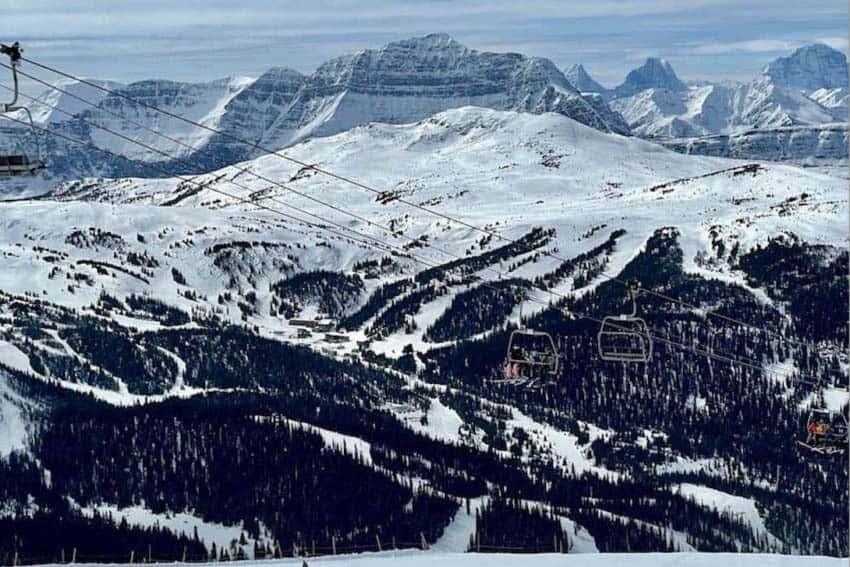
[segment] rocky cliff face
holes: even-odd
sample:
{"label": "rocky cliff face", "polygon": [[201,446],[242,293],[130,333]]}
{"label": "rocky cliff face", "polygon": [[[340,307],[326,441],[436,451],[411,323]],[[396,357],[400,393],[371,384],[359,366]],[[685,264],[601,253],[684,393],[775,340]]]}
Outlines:
{"label": "rocky cliff face", "polygon": [[500,110],[518,110],[536,113],[558,112],[604,132],[628,133],[627,126],[601,101],[587,101],[570,83],[550,60],[511,53],[501,54],[471,50],[442,33],[390,43],[378,49],[369,49],[328,61],[306,80],[279,121],[266,131],[263,140],[266,145],[284,146],[311,136],[323,136],[338,133],[357,125],[371,122],[404,123],[416,121],[441,111],[462,106],[478,106]]}
{"label": "rocky cliff face", "polygon": [[[219,130],[220,134],[197,128],[114,95],[92,99],[99,104],[96,109],[78,108],[81,117],[118,130],[154,148],[151,152],[65,117],[59,128],[98,147],[143,162],[151,162],[174,173],[199,173],[254,157],[264,152],[241,141],[279,149],[310,137],[334,135],[361,124],[380,122],[395,124],[414,122],[448,109],[470,106],[535,113],[556,112],[604,132],[629,133],[627,123],[599,97],[581,94],[550,60],[518,54],[480,52],[462,45],[445,34],[434,34],[389,43],[377,49],[368,49],[329,60],[308,77],[285,67],[271,69],[256,80],[229,78],[202,84],[155,80],[138,82],[122,88],[120,92],[145,104],[161,108]],[[89,168],[88,161],[71,157],[81,151],[56,140],[55,146],[65,148],[52,158],[51,174],[56,180],[95,175],[119,176],[136,175],[158,176],[158,172],[107,157],[108,167]],[[144,127],[164,133],[174,140],[163,139]],[[185,161],[168,160],[160,151]]]}
{"label": "rocky cliff face", "polygon": [[611,91],[592,78],[588,73],[582,64],[574,64],[565,71],[565,76],[575,88],[582,92],[592,92],[606,95]]}
{"label": "rocky cliff face", "polygon": [[648,60],[646,64],[630,73],[624,83],[608,94],[610,107],[623,116],[633,134],[646,138],[663,139],[668,147],[687,152],[757,159],[785,159],[800,160],[845,159],[847,153],[846,134],[847,110],[847,63],[843,54],[824,45],[811,45],[803,48],[766,66],[762,74],[749,82],[738,84],[704,84],[683,88],[670,67],[659,60]]}
{"label": "rocky cliff face", "polygon": [[648,58],[642,66],[630,72],[623,83],[614,90],[614,96],[619,97],[630,96],[650,88],[659,88],[676,92],[687,90],[687,86],[678,78],[669,62],[665,60],[656,58]]}
{"label": "rocky cliff face", "polygon": [[780,57],[765,67],[763,74],[769,77],[777,85],[796,88],[805,91],[813,91],[820,88],[848,87],[848,66],[846,58],[843,53],[823,44],[815,44],[802,47],[787,57]]}
{"label": "rocky cliff face", "polygon": [[814,165],[825,163],[833,163],[838,160],[846,160],[848,155],[848,129],[846,124],[832,124],[820,126],[798,126],[745,130],[730,134],[664,140],[664,146],[682,153],[746,159],[756,159],[776,161],[789,161]]}

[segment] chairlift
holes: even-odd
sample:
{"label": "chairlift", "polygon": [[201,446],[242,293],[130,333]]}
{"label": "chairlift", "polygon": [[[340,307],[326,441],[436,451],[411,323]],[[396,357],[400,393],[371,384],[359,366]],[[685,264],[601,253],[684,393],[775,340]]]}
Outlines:
{"label": "chairlift", "polygon": [[46,165],[41,156],[41,151],[36,130],[30,110],[26,107],[17,105],[19,94],[17,67],[19,66],[23,50],[17,41],[11,46],[0,44],[0,54],[9,56],[14,87],[12,100],[7,103],[0,103],[0,115],[20,111],[25,112],[31,130],[35,148],[35,152],[5,153],[0,154],[0,177],[19,176],[35,176],[40,171],[46,169]]}
{"label": "chairlift", "polygon": [[[532,387],[548,376],[557,376],[559,369],[558,352],[553,338],[548,332],[521,327],[512,331],[509,336],[503,370],[505,378],[496,381],[502,383]],[[520,303],[520,324],[522,324],[522,303]]]}
{"label": "chairlift", "polygon": [[630,282],[629,287],[629,294],[632,305],[632,313],[604,317],[597,335],[598,352],[601,359],[606,361],[635,362],[647,363],[652,355],[653,345],[648,326],[643,318],[637,317],[637,309],[635,293],[639,288],[639,282]]}
{"label": "chairlift", "polygon": [[800,434],[799,445],[816,454],[828,456],[843,453],[848,444],[848,427],[846,418],[842,412],[837,412],[822,408],[816,408],[811,410],[807,417],[805,428]]}

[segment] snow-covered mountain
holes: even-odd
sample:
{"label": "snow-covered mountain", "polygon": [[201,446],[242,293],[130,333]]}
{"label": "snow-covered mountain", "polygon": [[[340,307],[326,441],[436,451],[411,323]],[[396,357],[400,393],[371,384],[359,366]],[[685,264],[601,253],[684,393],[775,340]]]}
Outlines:
{"label": "snow-covered mountain", "polygon": [[635,134],[648,138],[689,137],[716,134],[727,134],[743,128],[754,128],[763,129],[790,126],[816,126],[840,121],[843,113],[846,118],[846,108],[837,106],[827,107],[798,91],[777,86],[768,77],[764,76],[751,82],[733,87],[717,85],[694,87],[676,92],[665,89],[648,89],[630,97],[611,101],[611,106],[623,115]]}
{"label": "snow-covered mountain", "polygon": [[[428,261],[447,262],[475,247],[481,235],[418,211],[391,205],[398,196],[453,213],[464,211],[464,219],[479,226],[504,227],[505,236],[518,238],[541,226],[557,231],[550,245],[569,257],[578,255],[605,240],[612,230],[625,229],[608,269],[616,273],[659,227],[675,227],[689,238],[681,243],[689,267],[702,254],[712,254],[706,243],[720,238],[744,252],[774,235],[793,233],[811,243],[840,246],[846,234],[843,215],[847,200],[842,181],[788,167],[763,165],[744,175],[745,164],[715,158],[680,155],[639,139],[604,134],[554,113],[537,115],[464,107],[408,125],[371,124],[292,146],[289,154],[386,190],[382,196],[356,190],[271,156],[195,178],[205,188],[197,188],[179,180],[88,180],[66,184],[50,201],[5,206],[2,233],[8,247],[25,235],[67,256],[66,264],[85,259],[109,262],[117,248],[80,246],[73,234],[93,228],[104,234],[126,234],[128,230],[142,234],[143,242],[122,241],[117,251],[156,257],[158,266],[148,284],[133,278],[124,278],[79,286],[69,295],[64,279],[47,277],[57,267],[32,251],[8,260],[2,282],[5,290],[22,294],[37,284],[48,300],[74,308],[94,304],[104,290],[119,297],[142,292],[187,309],[198,302],[181,297],[168,268],[175,267],[210,302],[230,288],[255,292],[257,311],[250,320],[285,334],[296,331],[267,310],[275,298],[267,283],[291,275],[291,270],[351,270],[354,264],[374,259],[376,252],[264,212],[256,219],[244,216],[252,209],[212,189],[276,205],[274,199],[297,205],[321,218],[345,224],[378,238],[389,237],[378,225],[390,227],[412,239],[429,242],[449,253],[422,250]],[[253,234],[282,243],[287,252],[270,264],[238,263],[223,270],[211,248]],[[376,223],[372,225],[349,219],[243,172],[246,168],[268,179],[288,180],[299,192],[318,195]],[[415,336],[394,335],[372,346],[385,355],[400,357],[399,343],[406,340],[427,349],[429,344],[420,337],[429,323],[423,320]],[[531,279],[554,267],[550,258],[542,258],[512,273]],[[402,256],[395,261],[403,272],[424,267]],[[719,262],[716,277],[735,278],[733,269]],[[609,227],[592,238],[580,237],[600,226]],[[441,312],[427,310],[427,318],[435,319]],[[623,216],[624,207],[642,213]],[[202,225],[204,236],[191,236]],[[240,310],[227,310],[239,321]],[[89,268],[72,267],[70,273]]]}
{"label": "snow-covered mountain", "polygon": [[694,137],[669,138],[661,141],[664,146],[683,153],[743,159],[752,159],[754,155],[762,159],[776,161],[789,161],[809,166],[829,166],[841,161],[841,157],[848,148],[848,124],[837,123],[823,126],[790,126],[760,129],[743,129],[730,134],[705,135]]}
{"label": "snow-covered mountain", "polygon": [[558,112],[603,131],[620,131],[618,125],[610,124],[586,102],[550,60],[510,53],[502,54],[475,51],[464,46],[443,33],[389,43],[378,49],[368,49],[332,60],[320,66],[293,98],[288,111],[264,137],[264,143],[274,146],[285,146],[311,135],[329,135],[369,122],[403,123],[424,118],[442,110],[469,105],[505,110],[536,112]]}
{"label": "snow-covered mountain", "polygon": [[631,96],[649,89],[662,89],[673,92],[687,91],[687,86],[678,78],[669,62],[659,58],[647,58],[643,65],[629,72],[623,83],[614,89],[612,96],[622,98]]}
{"label": "snow-covered mountain", "polygon": [[[269,155],[186,179],[76,179],[47,198],[0,204],[0,431],[3,474],[1,521],[27,526],[31,517],[56,534],[45,554],[65,545],[66,532],[104,546],[137,525],[165,527],[166,533],[132,533],[136,556],[208,558],[210,540],[236,558],[373,549],[430,547],[441,553],[512,546],[527,551],[784,551],[790,553],[846,554],[844,494],[831,491],[847,479],[840,463],[814,465],[797,454],[794,434],[818,393],[774,372],[822,374],[827,382],[841,381],[846,320],[825,308],[846,301],[847,182],[797,167],[679,154],[642,139],[601,132],[558,113],[532,113],[461,106],[408,124],[371,123],[293,144],[288,154],[375,188],[373,193]],[[660,336],[711,347],[763,366],[767,374],[710,360],[660,342],[647,365],[604,364],[595,353],[596,322],[565,315],[561,307],[595,318],[627,310],[625,290],[604,276],[630,277],[699,306],[695,310],[641,295],[640,310]],[[529,390],[499,383],[509,330],[520,324],[552,333],[563,365],[552,384]],[[752,326],[722,325],[711,335],[705,312],[734,313]],[[356,220],[268,182],[275,179],[359,216]],[[517,242],[506,242],[427,212],[425,206]],[[825,388],[830,407],[841,408],[848,396],[837,385]],[[392,247],[364,245],[368,236]]]}
{"label": "snow-covered mountain", "polygon": [[842,113],[841,117],[843,121],[847,122],[848,100],[848,91],[847,87],[838,87],[834,88],[819,88],[809,93],[809,98],[826,108],[833,109],[840,108]]}
{"label": "snow-covered mountain", "polygon": [[[205,146],[211,137],[211,133],[160,113],[142,105],[135,104],[118,95],[108,95],[101,100],[97,108],[85,110],[81,116],[96,123],[121,132],[133,139],[176,157],[184,157],[194,153],[184,145],[197,149]],[[134,83],[119,90],[120,94],[147,105],[155,106],[212,128],[219,128],[229,103],[244,90],[255,82],[251,79],[234,77],[203,83],[183,83],[161,80],[151,80]],[[96,146],[118,153],[136,161],[164,161],[164,156],[140,148],[135,144],[117,139],[104,131],[91,129],[90,138]],[[133,122],[146,126],[179,141],[166,140]]]}
{"label": "snow-covered mountain", "polygon": [[[44,103],[30,103],[38,123],[133,160],[104,156],[61,139],[38,136],[50,159],[51,167],[38,184],[3,179],[2,192],[10,196],[46,192],[59,181],[89,176],[161,176],[163,172],[192,174],[209,171],[262,154],[237,140],[245,140],[270,148],[284,148],[303,140],[340,133],[356,125],[378,122],[401,123],[425,119],[437,112],[466,105],[533,113],[556,112],[604,132],[629,133],[654,140],[677,140],[669,146],[694,150],[716,146],[715,140],[698,141],[702,137],[731,136],[730,140],[745,140],[741,132],[759,130],[759,144],[737,144],[727,155],[768,159],[776,155],[815,156],[804,152],[810,147],[820,159],[842,159],[845,155],[833,124],[847,121],[847,89],[838,78],[842,54],[823,46],[805,48],[766,67],[763,75],[746,84],[702,84],[686,87],[667,61],[652,58],[628,74],[622,85],[610,90],[593,80],[582,65],[575,65],[563,74],[549,60],[512,53],[480,52],[464,46],[444,34],[434,34],[395,42],[332,59],[308,76],[285,68],[273,68],[256,79],[228,78],[201,84],[155,80],[123,86],[103,82],[129,96],[218,129],[221,135],[197,128],[87,86],[65,81],[59,87],[97,103],[96,110],[71,97],[54,91],[41,96]],[[771,129],[790,128],[822,133],[823,142],[798,144],[791,153],[774,149],[788,145],[782,132],[775,132],[776,140],[767,141]],[[66,116],[61,110],[119,131],[154,148],[150,152]],[[33,137],[13,124],[0,124],[0,139],[33,148]],[[800,90],[800,85],[813,85],[820,73],[829,73],[820,86],[812,91]],[[165,140],[148,130],[159,130],[174,140]]]}
{"label": "snow-covered mountain", "polygon": [[[844,54],[825,45],[817,44],[800,48],[788,57],[780,58],[765,67],[761,75],[746,83],[718,84],[702,83],[687,87],[677,78],[670,65],[660,60],[650,59],[641,67],[631,72],[624,83],[612,91],[600,91],[608,98],[610,107],[622,115],[635,135],[652,139],[678,139],[670,147],[715,153],[712,149],[720,138],[729,141],[728,154],[750,159],[799,159],[812,158],[842,160],[847,157],[847,147],[842,145],[843,137],[835,137],[836,123],[847,123],[847,63]],[[787,134],[789,127],[798,132],[811,132],[825,140],[815,144],[805,142],[788,149]],[[594,82],[583,70],[582,82],[592,86]],[[745,143],[753,138],[752,130],[758,130],[758,142]],[[693,138],[691,143],[682,143],[684,138]]]}
{"label": "snow-covered mountain", "polygon": [[598,93],[607,96],[610,91],[592,78],[588,73],[582,64],[574,64],[565,71],[565,76],[572,85],[577,89],[582,92]]}
{"label": "snow-covered mountain", "polygon": [[[30,109],[34,122],[41,126],[52,125],[69,120],[68,114],[75,115],[91,108],[75,97],[80,97],[98,104],[106,97],[106,93],[98,88],[70,79],[62,79],[53,84],[70,94],[66,94],[54,89],[46,89],[35,101],[19,100],[20,104]],[[116,82],[93,79],[86,80],[100,87],[112,90],[124,88],[121,84]]]}
{"label": "snow-covered mountain", "polygon": [[[513,53],[480,52],[464,46],[445,34],[434,34],[389,43],[377,49],[366,49],[327,61],[308,77],[286,68],[273,68],[256,79],[229,78],[203,83],[184,83],[160,80],[141,81],[118,89],[121,94],[220,130],[220,135],[191,126],[115,95],[108,96],[85,85],[62,83],[59,87],[97,103],[97,109],[85,109],[82,103],[62,94],[50,94],[50,104],[93,122],[116,130],[155,149],[145,150],[71,119],[42,105],[34,104],[40,122],[48,122],[59,131],[139,162],[156,162],[174,172],[208,171],[262,154],[261,150],[248,148],[235,138],[278,149],[309,138],[333,135],[357,125],[375,122],[402,123],[423,119],[437,112],[468,105],[533,113],[556,112],[605,132],[628,133],[627,123],[598,96],[581,94],[550,60]],[[108,168],[93,169],[75,145],[61,140],[49,140],[54,145],[50,175],[55,180],[97,175],[160,175],[114,159]],[[148,130],[156,129],[177,141],[165,141]],[[173,162],[160,153],[191,161],[191,165]],[[3,133],[11,139],[13,130],[6,125]]]}
{"label": "snow-covered mountain", "polygon": [[829,89],[842,87],[846,89],[848,85],[848,65],[847,60],[843,53],[824,44],[818,43],[801,47],[788,56],[778,58],[765,67],[763,74],[771,79],[773,83],[782,87],[794,88],[804,92],[810,92],[823,88]]}

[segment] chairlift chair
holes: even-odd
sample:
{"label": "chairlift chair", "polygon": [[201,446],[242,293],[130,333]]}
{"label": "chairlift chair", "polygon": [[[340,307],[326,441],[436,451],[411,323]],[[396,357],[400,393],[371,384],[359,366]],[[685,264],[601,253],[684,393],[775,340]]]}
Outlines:
{"label": "chairlift chair", "polygon": [[630,314],[614,315],[604,317],[597,335],[598,352],[601,359],[606,361],[635,362],[647,363],[652,356],[653,344],[648,326],[643,318],[637,316],[637,309],[635,293],[639,286],[636,281],[629,284],[629,294],[632,304],[632,310]]}
{"label": "chairlift chair", "polygon": [[547,332],[530,329],[520,329],[510,332],[504,366],[504,379],[497,382],[531,387],[535,385],[546,376],[556,376],[559,368],[558,355],[553,338]]}
{"label": "chairlift chair", "polygon": [[822,408],[815,408],[810,411],[807,417],[805,428],[800,434],[799,445],[819,455],[833,455],[842,453],[847,448],[848,440],[848,428],[846,418],[842,412],[835,412]]}
{"label": "chairlift chair", "polygon": [[41,156],[41,151],[36,130],[30,110],[25,107],[17,105],[19,94],[17,67],[19,66],[23,50],[17,41],[12,46],[0,45],[0,54],[9,56],[14,88],[12,101],[5,103],[0,103],[0,115],[20,111],[25,113],[32,133],[35,147],[35,152],[6,153],[0,154],[0,177],[21,176],[35,176],[40,171],[46,169],[46,165]]}
{"label": "chairlift chair", "polygon": [[[503,368],[504,378],[495,382],[516,385],[533,386],[546,376],[557,376],[559,368],[558,352],[553,338],[548,332],[525,328],[519,328],[511,332],[508,340],[505,359]],[[522,303],[520,303],[520,321],[522,321]]]}

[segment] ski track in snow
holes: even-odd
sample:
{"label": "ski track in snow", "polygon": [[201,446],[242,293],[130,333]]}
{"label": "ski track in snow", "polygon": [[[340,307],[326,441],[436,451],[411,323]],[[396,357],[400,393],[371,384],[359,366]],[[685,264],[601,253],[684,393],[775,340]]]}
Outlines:
{"label": "ski track in snow", "polygon": [[[108,515],[117,526],[122,518],[126,518],[128,524],[132,526],[147,527],[158,526],[169,529],[176,534],[184,534],[191,537],[196,529],[201,541],[209,548],[214,543],[218,549],[229,549],[231,542],[239,539],[243,531],[242,525],[229,526],[217,523],[206,521],[199,517],[187,512],[156,513],[142,506],[133,506],[122,508],[107,503],[84,507],[77,506],[83,515],[91,517],[96,512],[103,516]],[[247,545],[242,546],[248,557],[253,559],[253,546],[254,540],[246,534]]]}
{"label": "ski track in snow", "polygon": [[[595,465],[595,461],[586,454],[588,449],[579,445],[577,437],[571,433],[560,430],[551,425],[536,421],[515,408],[511,407],[512,418],[506,421],[508,428],[520,428],[526,431],[537,445],[544,448],[551,443],[551,453],[557,464],[563,465],[567,470],[574,469],[577,477],[586,472],[593,472],[603,477],[615,480],[620,478],[621,474]],[[590,427],[590,440],[587,447],[597,438],[606,435],[605,431],[594,427]]]}
{"label": "ski track in snow", "polygon": [[431,549],[436,552],[445,552],[462,553],[466,551],[469,545],[470,538],[475,532],[475,522],[476,512],[489,501],[489,497],[484,496],[470,499],[470,508],[468,514],[466,505],[462,503],[451,522],[445,529],[442,535],[438,541],[431,545]]}
{"label": "ski track in snow", "polygon": [[722,512],[729,513],[741,520],[745,521],[750,524],[755,532],[766,536],[770,545],[779,545],[781,541],[768,531],[753,499],[737,496],[704,486],[687,483],[682,483],[672,487],[673,492],[687,499],[691,499],[703,506]]}
{"label": "ski track in snow", "polygon": [[427,419],[427,424],[423,425],[419,418],[423,415],[421,411],[407,412],[395,410],[394,413],[410,428],[417,432],[432,438],[452,443],[459,443],[461,439],[459,432],[460,426],[464,423],[456,411],[444,405],[437,397],[432,397],[427,411],[424,415]]}
{"label": "ski track in snow", "polygon": [[27,406],[28,402],[16,393],[8,383],[8,379],[0,369],[0,458],[8,457],[13,451],[26,451],[27,441],[27,424],[24,414],[23,408]]}
{"label": "ski track in snow", "polygon": [[371,443],[357,437],[343,434],[317,426],[308,423],[287,418],[282,418],[288,423],[294,426],[300,427],[309,432],[320,434],[326,446],[350,456],[358,456],[363,459],[366,465],[372,466],[373,462],[371,456]]}

